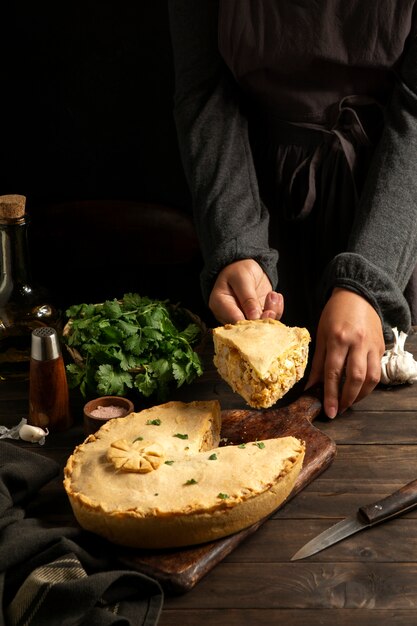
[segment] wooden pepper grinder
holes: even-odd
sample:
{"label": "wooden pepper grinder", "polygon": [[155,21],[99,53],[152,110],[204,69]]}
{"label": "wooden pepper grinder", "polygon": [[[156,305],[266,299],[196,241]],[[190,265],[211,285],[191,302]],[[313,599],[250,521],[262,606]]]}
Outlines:
{"label": "wooden pepper grinder", "polygon": [[31,344],[30,373],[29,406],[29,413],[28,424],[37,426],[43,429],[47,428],[51,432],[58,432],[68,429],[73,423],[72,417],[70,413],[68,388],[65,367],[56,330],[50,327],[42,327],[32,331]]}

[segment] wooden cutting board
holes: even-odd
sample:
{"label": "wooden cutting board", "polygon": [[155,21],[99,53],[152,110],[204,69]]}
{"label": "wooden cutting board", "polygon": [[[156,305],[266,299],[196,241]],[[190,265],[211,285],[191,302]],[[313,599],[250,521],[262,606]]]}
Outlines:
{"label": "wooden cutting board", "polygon": [[[322,408],[318,390],[309,390],[287,406],[275,409],[263,410],[235,409],[222,411],[222,428],[221,437],[227,440],[227,445],[270,438],[293,435],[306,443],[306,453],[303,466],[290,497],[294,496],[330,465],[336,454],[336,445],[334,441],[315,427],[312,422],[319,414]],[[159,580],[166,592],[180,594],[189,590],[208,572],[249,536],[255,532],[266,520],[264,519],[249,528],[228,537],[202,545],[168,550],[136,550],[120,548],[119,559],[125,565]]]}

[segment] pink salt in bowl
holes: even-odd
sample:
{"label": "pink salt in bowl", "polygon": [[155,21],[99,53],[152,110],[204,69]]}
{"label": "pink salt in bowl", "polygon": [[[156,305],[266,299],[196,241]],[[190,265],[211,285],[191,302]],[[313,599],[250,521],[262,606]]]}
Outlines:
{"label": "pink salt in bowl", "polygon": [[134,411],[134,405],[130,400],[124,397],[114,396],[102,396],[89,401],[85,404],[83,412],[84,416],[84,430],[86,435],[93,434],[103,425],[110,420],[119,417],[124,417]]}

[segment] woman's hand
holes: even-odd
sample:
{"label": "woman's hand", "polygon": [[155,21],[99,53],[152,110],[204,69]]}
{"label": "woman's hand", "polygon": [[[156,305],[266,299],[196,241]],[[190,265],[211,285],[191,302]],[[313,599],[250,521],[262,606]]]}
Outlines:
{"label": "woman's hand", "polygon": [[[361,296],[348,290],[336,288],[322,312],[318,327],[316,347],[307,387],[322,381],[324,385],[324,411],[329,418],[333,418],[370,393],[379,382],[381,373],[381,360],[385,347],[381,321],[375,309]],[[342,376],[346,377],[342,385]]]}
{"label": "woman's hand", "polygon": [[220,323],[233,323],[239,320],[264,318],[268,317],[278,319],[282,316],[284,304],[282,295],[272,290],[271,284],[266,274],[256,261],[249,259],[245,259],[233,263],[225,267],[219,274],[212,290],[209,300],[209,306],[213,314]]}

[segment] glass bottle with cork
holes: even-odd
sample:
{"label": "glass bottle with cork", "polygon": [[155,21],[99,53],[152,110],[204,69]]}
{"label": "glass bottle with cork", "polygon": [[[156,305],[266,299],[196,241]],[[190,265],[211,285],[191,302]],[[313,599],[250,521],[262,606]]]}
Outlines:
{"label": "glass bottle with cork", "polygon": [[43,326],[49,326],[59,329],[60,321],[59,311],[52,305],[45,289],[35,284],[32,279],[28,241],[28,232],[29,218],[26,212],[26,196],[12,194],[0,196],[0,378],[28,376],[30,360],[32,331]]}

